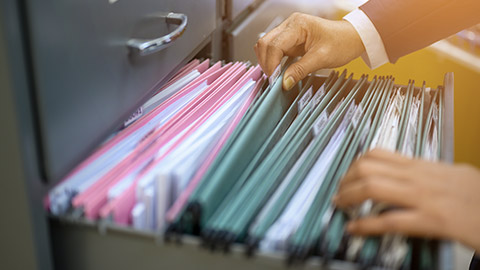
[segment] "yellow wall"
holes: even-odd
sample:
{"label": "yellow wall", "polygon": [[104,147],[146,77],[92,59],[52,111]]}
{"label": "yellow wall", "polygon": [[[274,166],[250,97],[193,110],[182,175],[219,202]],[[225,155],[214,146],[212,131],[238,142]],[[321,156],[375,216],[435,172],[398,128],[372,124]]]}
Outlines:
{"label": "yellow wall", "polygon": [[455,162],[465,162],[480,167],[480,72],[474,70],[459,62],[454,60],[431,48],[427,48],[401,58],[396,64],[387,64],[372,71],[364,63],[360,58],[355,60],[338,70],[346,68],[351,72],[356,73],[355,79],[362,74],[379,75],[394,75],[396,79],[396,83],[403,84],[407,84],[409,79],[414,79],[416,86],[420,86],[425,79],[427,85],[433,88],[439,85],[443,85],[443,81],[445,73],[450,72],[454,72],[455,80],[454,120],[455,128]]}

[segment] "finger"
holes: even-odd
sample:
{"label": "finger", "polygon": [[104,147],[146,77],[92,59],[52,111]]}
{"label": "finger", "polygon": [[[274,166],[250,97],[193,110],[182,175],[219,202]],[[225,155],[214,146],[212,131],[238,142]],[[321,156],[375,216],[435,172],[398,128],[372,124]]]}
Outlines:
{"label": "finger", "polygon": [[384,162],[403,166],[407,166],[411,164],[412,163],[413,159],[404,156],[396,152],[393,152],[377,148],[370,151],[365,154],[363,158],[368,159],[377,160],[381,162]]}
{"label": "finger", "polygon": [[[264,62],[265,67],[264,72],[268,75],[270,76],[275,70],[281,62],[284,56],[290,56],[295,57],[300,56],[304,54],[304,50],[303,45],[298,45],[294,47],[289,49],[288,51],[284,52],[280,49],[278,47],[272,46],[268,46],[267,48],[267,52],[265,58],[265,59],[269,59]],[[259,57],[257,53],[257,58]]]}
{"label": "finger", "polygon": [[272,35],[266,36],[264,40],[267,44],[265,54],[265,66],[267,74],[271,74],[276,68],[280,63],[282,59],[287,53],[292,51],[292,49],[296,49],[301,44],[303,39],[300,35],[301,32],[296,29],[296,27],[291,26],[283,29],[284,30],[278,32],[274,30]]}
{"label": "finger", "polygon": [[[255,46],[255,50],[258,62],[260,65],[262,69],[267,76],[271,76],[273,72],[273,70],[269,71],[267,68],[267,51],[273,40],[284,31],[288,22],[288,18],[287,20],[283,22],[265,35],[257,41],[256,45]],[[279,60],[277,66],[281,63],[280,62]]]}
{"label": "finger", "polygon": [[410,236],[433,237],[443,237],[441,225],[437,222],[415,210],[393,210],[377,216],[372,216],[349,222],[347,229],[349,233],[357,235],[380,235],[388,233],[397,233]]}
{"label": "finger", "polygon": [[266,72],[265,62],[266,48],[267,45],[263,39],[259,39],[261,40],[258,40],[254,48],[255,48],[255,52],[257,57],[258,63],[262,69],[264,73],[268,76],[272,75]]}
{"label": "finger", "polygon": [[398,206],[407,207],[413,207],[418,204],[416,196],[413,196],[415,191],[408,185],[399,181],[384,177],[371,177],[373,178],[364,179],[346,184],[342,185],[334,199],[334,203],[340,208],[344,208],[361,203],[368,199],[372,199],[376,202],[381,202]]}
{"label": "finger", "polygon": [[361,158],[354,162],[342,180],[341,185],[362,179],[367,179],[373,177],[385,177],[404,181],[407,178],[405,174],[406,171],[405,168],[394,163],[389,163],[382,160],[367,158]]}
{"label": "finger", "polygon": [[309,51],[298,61],[289,66],[286,71],[284,77],[283,86],[285,90],[289,90],[298,82],[306,77],[310,73],[314,72],[319,69],[323,68],[323,65],[318,56],[315,56],[313,51]]}
{"label": "finger", "polygon": [[258,43],[257,42],[254,46],[254,50],[257,60],[258,66],[259,64],[263,71],[261,60],[260,61],[261,55],[259,53]]}
{"label": "finger", "polygon": [[407,170],[411,171],[415,168],[420,169],[424,169],[435,170],[434,167],[436,167],[440,170],[446,166],[451,166],[445,163],[437,162],[433,162],[425,160],[409,158],[400,154],[397,152],[391,152],[379,149],[375,149],[365,154],[363,159],[371,160],[375,160],[383,163],[387,166],[394,166],[398,168],[402,168],[403,170]]}
{"label": "finger", "polygon": [[285,56],[284,52],[277,47],[272,46],[268,46],[266,54],[266,61],[265,63],[266,73],[272,75],[275,70],[281,62],[283,57]]}

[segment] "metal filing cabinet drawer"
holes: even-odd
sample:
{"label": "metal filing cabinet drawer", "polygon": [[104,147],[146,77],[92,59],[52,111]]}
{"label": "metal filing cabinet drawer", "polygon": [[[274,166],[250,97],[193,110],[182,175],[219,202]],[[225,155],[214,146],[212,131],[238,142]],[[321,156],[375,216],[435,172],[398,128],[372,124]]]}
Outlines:
{"label": "metal filing cabinet drawer", "polygon": [[[245,269],[258,270],[273,270],[286,269],[284,254],[260,251],[252,258],[246,258],[245,253],[245,247],[240,244],[233,246],[229,253],[221,250],[214,252],[208,248],[200,248],[201,239],[193,236],[184,236],[179,245],[173,238],[171,243],[165,243],[161,232],[138,231],[128,227],[119,226],[106,219],[96,223],[79,217],[50,217],[51,241],[56,269],[91,269],[114,269],[118,270],[137,269],[152,270],[156,269],[235,270]],[[453,92],[453,74],[449,73],[445,76],[443,101],[445,105],[443,113],[444,123],[442,133],[442,160],[453,163]],[[295,265],[289,269],[353,270],[362,269],[359,265],[348,262],[334,261],[328,265],[324,265],[319,257],[312,257],[303,265]],[[450,242],[442,242],[439,247],[438,270],[452,270],[451,246]],[[322,76],[315,76],[317,81],[323,83],[326,77]]]}
{"label": "metal filing cabinet drawer", "polygon": [[[216,0],[74,0],[70,1],[52,0],[46,1],[26,0],[26,10],[28,15],[29,43],[32,60],[32,73],[35,95],[35,107],[40,129],[41,152],[43,167],[48,179],[58,180],[93,149],[152,93],[156,86],[164,81],[182,63],[188,60],[202,42],[206,40],[215,28],[216,8]],[[176,40],[172,40],[172,46],[154,53],[142,55],[138,51],[127,46],[131,39],[141,39],[145,40],[159,38],[176,31],[181,36]],[[180,15],[168,21],[164,16],[170,12],[187,15]],[[183,31],[186,17],[188,23]]]}
{"label": "metal filing cabinet drawer", "polygon": [[232,3],[230,4],[232,5],[231,9],[231,13],[232,19],[234,19],[249,6],[253,4],[257,0],[231,0]]}

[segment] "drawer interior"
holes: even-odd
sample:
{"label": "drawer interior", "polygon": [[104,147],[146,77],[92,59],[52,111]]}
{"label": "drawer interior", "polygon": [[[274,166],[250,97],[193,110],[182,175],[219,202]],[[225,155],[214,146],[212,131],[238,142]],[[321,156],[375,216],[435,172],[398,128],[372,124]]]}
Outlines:
{"label": "drawer interior", "polygon": [[[143,269],[173,268],[192,269],[224,269],[230,267],[236,269],[280,269],[284,266],[286,261],[283,254],[260,251],[252,258],[247,258],[245,254],[245,247],[240,244],[234,244],[227,254],[221,250],[214,252],[204,248],[200,248],[201,240],[194,236],[183,236],[165,243],[163,233],[145,232],[115,225],[108,220],[93,222],[85,219],[72,216],[64,216],[62,217],[50,217],[51,240],[53,248],[55,265],[59,269],[67,268],[72,269],[129,269],[139,266]],[[445,123],[443,127],[443,146],[442,159],[451,163],[453,155],[452,141],[453,137],[453,78],[452,74],[446,74],[444,102],[445,106]],[[297,266],[303,269],[360,269],[358,265],[346,262],[333,261],[327,265],[323,265],[321,258],[315,257],[309,259],[305,265]],[[450,269],[451,263],[451,244],[447,242],[442,242],[439,247],[439,269]],[[317,77],[313,79],[319,86],[325,81],[325,77]],[[419,87],[414,90],[419,91]]]}

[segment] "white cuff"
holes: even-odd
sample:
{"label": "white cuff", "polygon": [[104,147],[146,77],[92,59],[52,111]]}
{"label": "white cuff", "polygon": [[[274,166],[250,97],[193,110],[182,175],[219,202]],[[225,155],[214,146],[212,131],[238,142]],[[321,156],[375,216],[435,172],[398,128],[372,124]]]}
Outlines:
{"label": "white cuff", "polygon": [[366,50],[362,57],[366,64],[372,69],[374,69],[390,61],[389,60],[382,40],[377,30],[374,25],[366,14],[360,9],[356,9],[345,16],[343,19],[346,20],[352,24],[358,33],[363,43]]}

